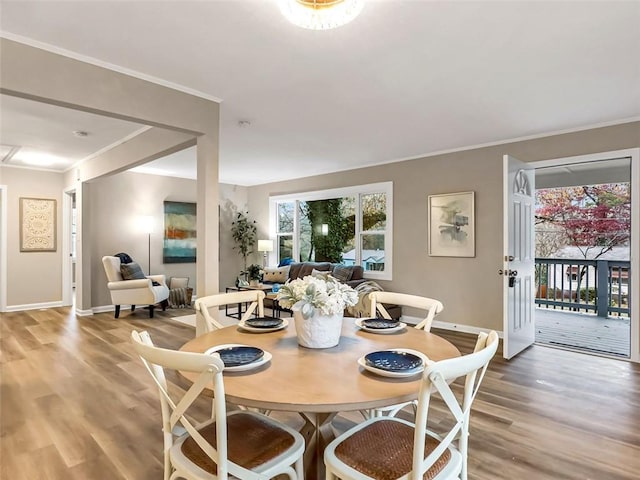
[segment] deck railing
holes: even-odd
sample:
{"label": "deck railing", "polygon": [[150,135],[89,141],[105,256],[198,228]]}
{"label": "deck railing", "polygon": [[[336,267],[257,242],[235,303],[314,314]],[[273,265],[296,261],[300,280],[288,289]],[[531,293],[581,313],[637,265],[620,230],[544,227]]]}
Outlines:
{"label": "deck railing", "polygon": [[630,313],[629,304],[629,295],[631,288],[629,270],[631,261],[542,258],[536,258],[536,305],[546,308],[588,312],[592,312],[602,317],[615,316],[628,317]]}

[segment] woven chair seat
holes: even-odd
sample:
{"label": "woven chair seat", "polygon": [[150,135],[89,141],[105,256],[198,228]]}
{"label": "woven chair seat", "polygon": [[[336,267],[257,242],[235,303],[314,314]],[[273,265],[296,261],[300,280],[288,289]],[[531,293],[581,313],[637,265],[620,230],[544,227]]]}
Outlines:
{"label": "woven chair seat", "polygon": [[[379,480],[395,480],[412,471],[412,460],[414,441],[414,429],[406,424],[391,420],[383,420],[374,423],[356,432],[341,442],[335,449],[335,456],[345,464],[371,478]],[[429,480],[435,477],[447,464],[452,456],[450,450],[446,450],[425,474],[423,478]],[[434,438],[426,435],[425,458],[438,446],[439,442]]]}
{"label": "woven chair seat", "polygon": [[[294,439],[289,433],[257,417],[247,414],[238,413],[227,417],[227,445],[229,461],[248,469],[253,469],[266,463],[284,452],[293,445]],[[203,470],[209,473],[217,474],[216,464],[202,450],[192,438],[188,437],[183,443],[181,449],[184,456]],[[215,421],[198,431],[212,446],[217,447]]]}

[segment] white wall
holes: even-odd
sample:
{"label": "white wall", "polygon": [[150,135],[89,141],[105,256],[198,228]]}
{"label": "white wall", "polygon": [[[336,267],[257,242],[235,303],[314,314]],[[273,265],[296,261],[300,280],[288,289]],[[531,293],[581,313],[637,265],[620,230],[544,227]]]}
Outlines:
{"label": "white wall", "polygon": [[[508,153],[524,161],[534,161],[631,148],[640,146],[640,121],[625,124],[434,156],[390,164],[258,186],[249,188],[249,207],[263,229],[269,224],[268,196],[388,181],[393,181],[394,199],[394,246],[393,281],[379,283],[387,290],[427,296],[441,300],[445,308],[437,320],[474,327],[502,330],[502,277],[496,273],[503,266],[502,204],[502,156]],[[427,195],[465,191],[475,191],[476,225],[476,258],[430,257],[427,253]]]}
{"label": "white wall", "polygon": [[[63,178],[62,174],[36,170],[30,170],[18,168],[0,167],[2,174],[2,181],[7,187],[7,238],[7,257],[6,261],[7,273],[7,310],[27,308],[35,308],[39,306],[57,306],[61,304],[62,298],[61,276],[62,272],[62,222],[61,218]],[[56,224],[57,234],[55,252],[20,252],[19,203],[20,197],[55,199],[57,208]]]}
{"label": "white wall", "polygon": [[220,184],[220,190],[220,290],[224,291],[226,287],[234,285],[237,277],[244,267],[242,262],[242,258],[236,249],[231,233],[231,223],[233,222],[238,211],[242,211],[247,209],[248,197],[248,188],[234,185]]}

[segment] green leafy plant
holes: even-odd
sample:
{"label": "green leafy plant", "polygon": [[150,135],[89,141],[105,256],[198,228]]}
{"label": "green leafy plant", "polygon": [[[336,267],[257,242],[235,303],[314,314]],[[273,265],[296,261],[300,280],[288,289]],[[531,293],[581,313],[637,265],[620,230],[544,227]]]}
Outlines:
{"label": "green leafy plant", "polygon": [[236,244],[237,245],[233,248],[238,250],[239,254],[243,257],[243,261],[244,271],[247,271],[247,257],[254,252],[253,248],[257,240],[257,231],[256,222],[248,219],[248,212],[237,212],[236,219],[232,222],[231,231],[233,239]]}
{"label": "green leafy plant", "polygon": [[262,268],[260,265],[256,264],[252,264],[247,267],[246,272],[247,275],[249,280],[261,280],[262,274]]}
{"label": "green leafy plant", "polygon": [[579,292],[579,296],[581,300],[585,302],[594,303],[597,299],[597,292],[596,288],[592,287],[591,287],[587,289],[585,288],[581,288]]}

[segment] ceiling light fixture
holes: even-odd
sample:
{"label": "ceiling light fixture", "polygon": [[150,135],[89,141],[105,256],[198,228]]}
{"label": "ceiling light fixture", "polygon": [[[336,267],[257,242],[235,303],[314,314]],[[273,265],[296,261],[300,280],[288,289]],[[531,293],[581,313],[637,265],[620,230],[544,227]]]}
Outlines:
{"label": "ceiling light fixture", "polygon": [[35,167],[49,167],[56,164],[64,165],[65,159],[49,153],[41,152],[27,149],[25,150],[20,150],[13,158],[13,163],[22,163],[26,165],[31,165]]}
{"label": "ceiling light fixture", "polygon": [[280,0],[280,8],[284,16],[294,24],[303,28],[318,30],[324,30],[336,28],[350,22],[359,15],[364,5],[364,0]]}
{"label": "ceiling light fixture", "polygon": [[14,156],[14,160],[21,162],[28,165],[45,167],[54,165],[54,164],[62,162],[60,158],[50,154],[38,152],[30,151],[26,151],[22,152],[19,152],[19,154]]}

